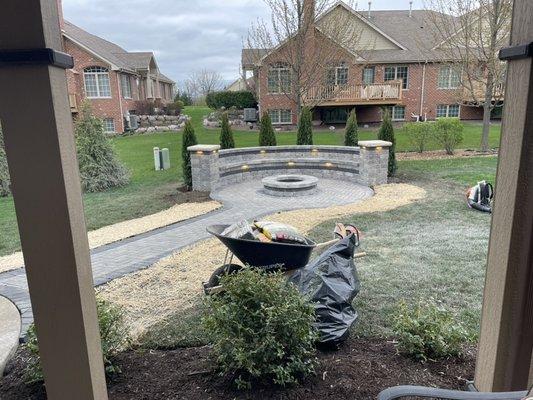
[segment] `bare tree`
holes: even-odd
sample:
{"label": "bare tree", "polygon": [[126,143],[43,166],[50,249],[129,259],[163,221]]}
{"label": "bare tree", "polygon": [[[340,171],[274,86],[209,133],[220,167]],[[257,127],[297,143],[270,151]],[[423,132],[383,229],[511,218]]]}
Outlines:
{"label": "bare tree", "polygon": [[223,81],[222,77],[218,72],[210,70],[202,69],[202,70],[191,73],[185,82],[185,87],[187,92],[195,98],[208,96],[206,95],[210,93],[221,89],[223,85]]}
{"label": "bare tree", "polygon": [[504,90],[506,67],[506,63],[501,62],[498,57],[499,50],[509,43],[513,0],[426,0],[426,8],[437,12],[429,13],[429,22],[436,40],[441,44],[430,50],[438,52],[441,56],[443,62],[449,63],[451,68],[455,68],[457,79],[464,90],[462,98],[457,100],[463,104],[470,106],[483,107],[483,130],[481,142],[481,151],[489,151],[490,122],[493,109],[501,106],[504,98]]}
{"label": "bare tree", "polygon": [[[270,10],[270,21],[259,20],[251,26],[244,47],[255,63],[263,62],[269,65],[270,70],[276,75],[278,92],[285,94],[296,107],[299,115],[302,106],[312,107],[318,104],[324,95],[325,81],[327,77],[326,71],[330,71],[342,62],[356,61],[360,51],[370,50],[372,46],[360,47],[361,25],[353,23],[355,17],[352,11],[341,7],[326,13],[338,2],[331,0],[264,0]],[[352,1],[348,6],[355,6]]]}

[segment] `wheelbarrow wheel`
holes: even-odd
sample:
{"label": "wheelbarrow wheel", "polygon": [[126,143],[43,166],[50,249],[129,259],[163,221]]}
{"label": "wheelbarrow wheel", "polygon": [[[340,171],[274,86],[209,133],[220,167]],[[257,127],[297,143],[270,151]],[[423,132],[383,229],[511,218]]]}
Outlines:
{"label": "wheelbarrow wheel", "polygon": [[237,273],[243,269],[243,266],[235,264],[226,264],[216,269],[213,273],[208,281],[204,284],[204,288],[206,292],[214,288],[220,287],[220,281],[223,276],[232,274]]}

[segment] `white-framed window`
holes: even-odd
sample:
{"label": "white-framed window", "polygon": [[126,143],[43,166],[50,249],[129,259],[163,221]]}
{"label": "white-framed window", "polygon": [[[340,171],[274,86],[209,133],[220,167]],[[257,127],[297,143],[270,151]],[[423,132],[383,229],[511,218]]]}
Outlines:
{"label": "white-framed window", "polygon": [[400,80],[403,82],[402,87],[404,90],[408,88],[409,82],[409,70],[408,66],[389,66],[385,67],[384,76],[384,81],[389,81]]}
{"label": "white-framed window", "polygon": [[130,76],[125,74],[121,74],[120,77],[121,83],[121,87],[122,95],[124,99],[131,99],[132,97],[131,80]]}
{"label": "white-framed window", "polygon": [[275,94],[290,93],[291,89],[291,75],[289,67],[283,63],[277,63],[270,67],[268,74],[268,92]]}
{"label": "white-framed window", "polygon": [[367,85],[376,83],[375,82],[375,68],[376,67],[373,66],[369,67],[365,67],[363,70],[363,74],[362,79],[363,83]]}
{"label": "white-framed window", "polygon": [[86,96],[89,98],[111,98],[111,93],[109,73],[108,69],[103,67],[96,66],[94,67],[89,67],[84,69],[84,79]]}
{"label": "white-framed window", "polygon": [[341,62],[340,64],[327,70],[326,81],[327,79],[327,85],[336,85],[334,86],[342,85],[346,85],[348,82],[348,75],[349,71],[348,66],[345,62]]}
{"label": "white-framed window", "polygon": [[405,120],[405,106],[392,106],[388,108],[392,121],[401,121]]}
{"label": "white-framed window", "polygon": [[436,112],[436,118],[441,118],[445,117],[454,118],[459,118],[460,116],[460,105],[456,104],[454,105],[437,105]]}
{"label": "white-framed window", "polygon": [[460,75],[459,71],[455,68],[451,66],[441,66],[439,70],[438,81],[438,89],[455,89],[459,87],[460,83]]}
{"label": "white-framed window", "polygon": [[289,109],[273,109],[268,111],[268,112],[273,124],[291,124],[292,122],[292,111]]}
{"label": "white-framed window", "polygon": [[103,126],[105,134],[106,133],[116,133],[115,122],[113,118],[105,118],[101,121],[103,121]]}

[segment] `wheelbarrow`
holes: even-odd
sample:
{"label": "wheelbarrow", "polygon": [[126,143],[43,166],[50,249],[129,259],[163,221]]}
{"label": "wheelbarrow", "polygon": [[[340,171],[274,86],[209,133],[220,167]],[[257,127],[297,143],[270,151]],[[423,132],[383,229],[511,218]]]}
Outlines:
{"label": "wheelbarrow", "polygon": [[[304,267],[309,263],[312,253],[315,249],[326,247],[334,244],[339,240],[338,238],[330,241],[318,244],[307,238],[305,244],[291,244],[279,242],[263,242],[254,240],[233,238],[221,235],[230,225],[212,225],[207,227],[207,232],[216,237],[227,247],[223,265],[214,271],[209,281],[203,284],[206,294],[215,293],[220,286],[220,277],[225,274],[229,274],[237,272],[242,269],[242,265],[232,264],[234,256],[244,264],[269,271],[291,271]],[[356,258],[363,257],[365,253],[355,254]]]}

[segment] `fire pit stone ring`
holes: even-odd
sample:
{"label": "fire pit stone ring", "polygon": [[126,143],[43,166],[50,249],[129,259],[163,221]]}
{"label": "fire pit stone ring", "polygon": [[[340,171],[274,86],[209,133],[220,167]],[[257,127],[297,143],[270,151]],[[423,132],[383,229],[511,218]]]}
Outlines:
{"label": "fire pit stone ring", "polygon": [[312,176],[291,174],[289,175],[281,175],[264,178],[262,181],[265,193],[272,196],[281,197],[289,197],[302,196],[312,194],[317,191],[318,178]]}

